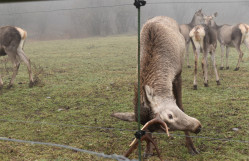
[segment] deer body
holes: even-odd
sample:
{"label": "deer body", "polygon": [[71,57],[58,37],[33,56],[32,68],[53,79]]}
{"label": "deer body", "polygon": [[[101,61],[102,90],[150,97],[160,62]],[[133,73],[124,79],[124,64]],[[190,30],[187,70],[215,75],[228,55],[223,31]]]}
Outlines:
{"label": "deer body", "polygon": [[195,54],[195,64],[194,77],[194,81],[193,83],[194,89],[197,89],[197,71],[199,56],[201,51],[203,51],[202,65],[204,77],[204,84],[207,88],[208,84],[208,69],[207,62],[208,53],[210,53],[216,78],[217,85],[220,85],[219,78],[219,76],[216,68],[215,53],[216,48],[217,44],[217,37],[216,33],[213,28],[212,28],[208,25],[197,25],[191,30],[189,36],[190,34],[192,44],[193,46],[193,50]]}
{"label": "deer body", "polygon": [[221,65],[220,69],[222,70],[224,67],[224,63],[223,59],[225,50],[226,47],[226,69],[229,69],[228,61],[229,53],[229,48],[231,47],[235,48],[239,55],[238,61],[236,66],[235,71],[240,69],[240,63],[242,60],[243,55],[244,55],[240,47],[243,42],[249,50],[249,37],[248,39],[249,31],[249,25],[245,24],[229,25],[225,24],[220,26],[215,23],[214,18],[215,17],[217,16],[217,12],[210,16],[204,16],[204,17],[206,24],[209,20],[210,22],[212,27],[216,30],[218,39],[219,43],[220,41],[221,53]]}
{"label": "deer body", "polygon": [[[185,131],[185,134],[189,136],[188,131],[199,133],[201,125],[198,120],[189,116],[183,112],[181,93],[181,74],[183,59],[183,57],[185,50],[184,38],[179,31],[178,23],[171,18],[159,16],[149,20],[146,22],[141,31],[141,56],[140,60],[141,64],[140,76],[141,84],[140,102],[141,106],[141,123],[144,124],[152,119],[157,115],[164,121],[171,130],[180,130]],[[114,113],[113,116],[124,120],[132,120],[131,117],[137,122],[137,90],[135,87],[134,108],[134,112],[132,117],[131,113]],[[197,152],[195,149],[191,139],[186,137],[188,149],[193,153]],[[149,129],[150,132],[160,130],[160,126],[153,125]]]}
{"label": "deer body", "polygon": [[183,36],[184,36],[186,48],[186,53],[187,65],[190,69],[189,60],[189,49],[190,39],[189,34],[193,27],[197,25],[202,24],[204,21],[202,10],[201,9],[196,12],[195,13],[190,23],[188,24],[184,24],[180,25],[180,31]]}
{"label": "deer body", "polygon": [[[33,80],[31,69],[30,61],[25,54],[23,50],[24,43],[26,39],[27,35],[27,32],[20,28],[16,27],[9,26],[5,26],[0,28],[0,56],[3,56],[8,55],[8,57],[11,61],[13,65],[13,74],[9,84],[8,87],[9,89],[13,84],[14,80],[17,74],[20,64],[20,60],[23,60],[26,65],[27,65],[28,69],[30,82],[30,86],[32,86],[34,81]],[[3,86],[3,82],[0,74],[0,88],[4,87]]]}

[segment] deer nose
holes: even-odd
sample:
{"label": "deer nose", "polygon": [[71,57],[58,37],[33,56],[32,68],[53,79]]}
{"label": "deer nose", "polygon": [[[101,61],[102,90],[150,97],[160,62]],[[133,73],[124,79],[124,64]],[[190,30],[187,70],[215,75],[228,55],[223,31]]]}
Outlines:
{"label": "deer nose", "polygon": [[194,133],[197,134],[201,131],[202,126],[200,124],[195,131]]}

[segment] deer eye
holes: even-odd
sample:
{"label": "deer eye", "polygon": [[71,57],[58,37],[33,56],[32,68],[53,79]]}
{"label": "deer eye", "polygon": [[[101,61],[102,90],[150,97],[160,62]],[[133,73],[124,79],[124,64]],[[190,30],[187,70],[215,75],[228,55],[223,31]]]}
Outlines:
{"label": "deer eye", "polygon": [[170,114],[168,114],[169,119],[173,119],[173,116]]}

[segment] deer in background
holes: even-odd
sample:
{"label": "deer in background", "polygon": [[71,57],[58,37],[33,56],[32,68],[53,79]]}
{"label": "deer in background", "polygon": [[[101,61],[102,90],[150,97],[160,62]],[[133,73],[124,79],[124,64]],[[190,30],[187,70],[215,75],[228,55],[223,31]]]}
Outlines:
{"label": "deer in background", "polygon": [[201,9],[197,11],[196,11],[190,23],[188,24],[184,24],[180,25],[180,31],[183,36],[184,36],[186,48],[186,56],[187,64],[188,68],[192,67],[189,65],[189,49],[190,39],[189,34],[192,28],[197,25],[204,23],[204,14],[202,13],[202,9]]}
{"label": "deer in background", "polygon": [[205,21],[206,25],[208,23],[210,23],[217,33],[218,40],[220,44],[221,50],[221,65],[220,69],[223,70],[224,68],[223,60],[225,47],[226,47],[226,69],[229,69],[228,61],[229,53],[229,49],[230,47],[234,47],[237,51],[239,55],[238,61],[235,70],[234,68],[235,71],[239,70],[240,66],[240,62],[242,61],[243,54],[244,55],[240,47],[243,42],[249,50],[249,25],[241,23],[242,24],[232,25],[227,25],[227,24],[219,26],[216,23],[214,20],[215,16],[216,18],[218,14],[217,12],[209,16],[204,16]]}
{"label": "deer in background", "polygon": [[204,83],[205,87],[208,87],[208,66],[207,62],[208,53],[210,53],[213,66],[216,77],[217,86],[218,85],[220,85],[219,77],[218,72],[216,66],[215,56],[215,52],[217,45],[217,38],[216,34],[215,29],[212,28],[210,23],[207,24],[209,25],[202,24],[204,25],[198,25],[196,26],[191,30],[189,35],[192,43],[193,49],[195,56],[195,62],[194,79],[193,86],[194,90],[197,90],[197,73],[198,61],[201,50],[203,52],[202,65],[204,77]]}
{"label": "deer in background", "polygon": [[[34,84],[34,81],[32,76],[30,60],[29,59],[25,54],[23,50],[24,43],[26,39],[27,35],[27,32],[20,28],[16,27],[9,26],[5,26],[0,28],[0,56],[3,56],[8,55],[8,57],[11,61],[13,65],[13,74],[8,86],[8,88],[11,88],[13,85],[14,80],[16,77],[20,64],[20,60],[23,60],[24,62],[27,66],[29,74],[29,78],[30,82],[29,85],[31,88]],[[0,90],[3,86],[3,82],[0,74]]]}

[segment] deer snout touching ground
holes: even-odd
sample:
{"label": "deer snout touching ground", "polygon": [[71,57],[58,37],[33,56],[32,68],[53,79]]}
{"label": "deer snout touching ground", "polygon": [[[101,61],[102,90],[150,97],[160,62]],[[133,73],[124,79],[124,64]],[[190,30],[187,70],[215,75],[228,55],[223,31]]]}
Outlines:
{"label": "deer snout touching ground", "polygon": [[194,132],[195,134],[199,134],[197,133],[201,132],[202,127],[203,126],[199,125]]}

